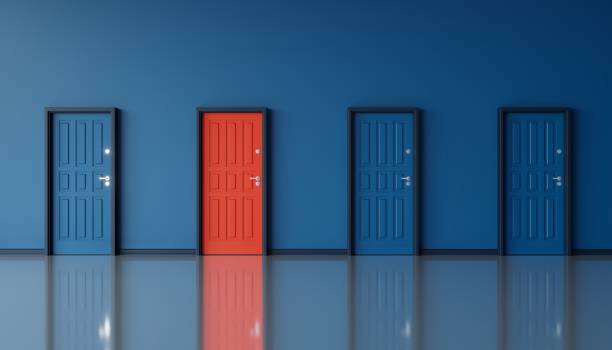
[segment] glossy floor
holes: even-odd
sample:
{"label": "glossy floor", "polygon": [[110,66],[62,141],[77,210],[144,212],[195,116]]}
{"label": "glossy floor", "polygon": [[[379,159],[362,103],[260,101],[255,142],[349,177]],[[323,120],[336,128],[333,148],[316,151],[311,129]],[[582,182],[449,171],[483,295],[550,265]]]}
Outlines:
{"label": "glossy floor", "polygon": [[96,257],[6,257],[0,257],[0,349],[122,349],[205,349],[209,350],[270,349],[294,350],[305,349],[538,349],[609,349],[612,342],[612,258],[521,257],[352,257],[297,257],[293,256],[255,257],[152,257],[146,256]]}

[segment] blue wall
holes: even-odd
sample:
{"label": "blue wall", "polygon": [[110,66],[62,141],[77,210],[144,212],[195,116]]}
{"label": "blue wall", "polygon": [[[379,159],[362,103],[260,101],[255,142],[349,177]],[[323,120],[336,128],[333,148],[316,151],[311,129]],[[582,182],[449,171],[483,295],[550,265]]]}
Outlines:
{"label": "blue wall", "polygon": [[0,6],[0,98],[2,109],[0,132],[0,248],[42,248],[44,240],[44,182],[43,107],[48,106],[116,106],[122,110],[123,180],[122,248],[194,248],[196,227],[195,110],[197,106],[267,106],[272,109],[271,208],[271,248],[346,248],[346,107],[351,105],[418,106],[425,110],[423,137],[424,249],[497,247],[497,107],[501,105],[567,105],[575,108],[575,248],[612,248],[612,186],[612,118],[609,106],[612,95],[612,4],[608,1],[517,0],[492,2],[488,0],[379,1],[317,0],[307,1],[259,0],[153,1],[3,0]]}

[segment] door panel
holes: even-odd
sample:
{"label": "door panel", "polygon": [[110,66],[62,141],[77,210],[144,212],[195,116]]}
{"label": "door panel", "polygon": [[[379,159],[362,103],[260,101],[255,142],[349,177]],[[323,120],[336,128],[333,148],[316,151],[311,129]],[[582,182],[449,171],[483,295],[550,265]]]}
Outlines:
{"label": "door panel", "polygon": [[565,254],[565,200],[566,182],[565,165],[566,157],[565,122],[564,115],[559,113],[542,114],[510,113],[505,120],[505,194],[505,245],[507,254]]}
{"label": "door panel", "polygon": [[264,346],[263,281],[263,258],[259,256],[243,256],[239,257],[217,256],[208,256],[203,259],[203,331],[203,350],[228,350],[241,349],[262,350]]}
{"label": "door panel", "polygon": [[414,254],[414,142],[413,138],[414,118],[413,113],[355,113],[353,132],[353,225],[353,249],[355,254]]}
{"label": "door panel", "polygon": [[111,175],[111,126],[110,113],[53,113],[53,222],[52,245],[54,254],[112,254],[111,223],[111,188],[115,179],[110,179],[107,187],[107,181],[99,178]]}
{"label": "door panel", "polygon": [[202,238],[204,254],[263,254],[263,188],[265,179],[263,179],[263,113],[215,113],[205,112],[203,116],[203,167],[202,171],[203,191],[203,229]]}

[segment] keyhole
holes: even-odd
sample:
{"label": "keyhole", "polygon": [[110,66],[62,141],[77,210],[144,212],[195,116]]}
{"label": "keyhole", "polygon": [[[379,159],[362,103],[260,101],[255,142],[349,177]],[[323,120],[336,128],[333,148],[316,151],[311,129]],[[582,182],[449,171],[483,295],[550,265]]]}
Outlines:
{"label": "keyhole", "polygon": [[412,154],[411,153],[411,148],[410,150],[409,148],[405,150],[405,153],[408,155]]}
{"label": "keyhole", "polygon": [[110,149],[109,148],[105,148],[107,149],[104,149],[104,153],[107,155],[111,154],[110,153]]}
{"label": "keyhole", "polygon": [[562,151],[560,148],[556,150],[556,153],[560,155],[561,153],[562,155]]}
{"label": "keyhole", "polygon": [[110,182],[108,181],[106,181],[105,184],[106,187],[109,187],[110,186]]}

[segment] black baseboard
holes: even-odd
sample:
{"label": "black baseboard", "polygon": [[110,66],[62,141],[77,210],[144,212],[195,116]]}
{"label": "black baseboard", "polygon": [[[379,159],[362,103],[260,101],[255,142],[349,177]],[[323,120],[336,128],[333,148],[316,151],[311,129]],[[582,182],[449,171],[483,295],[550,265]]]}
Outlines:
{"label": "black baseboard", "polygon": [[420,252],[421,255],[498,255],[498,249],[421,249]]}
{"label": "black baseboard", "polygon": [[574,249],[572,253],[574,254],[572,255],[612,255],[612,249]]}
{"label": "black baseboard", "polygon": [[344,249],[270,249],[268,252],[269,255],[346,255],[348,250]]}
{"label": "black baseboard", "polygon": [[47,254],[45,249],[0,249],[0,255],[43,255]]}
{"label": "black baseboard", "polygon": [[196,249],[121,249],[118,254],[125,255],[182,255],[196,255]]}

